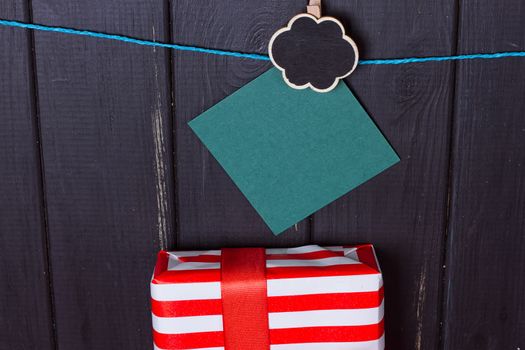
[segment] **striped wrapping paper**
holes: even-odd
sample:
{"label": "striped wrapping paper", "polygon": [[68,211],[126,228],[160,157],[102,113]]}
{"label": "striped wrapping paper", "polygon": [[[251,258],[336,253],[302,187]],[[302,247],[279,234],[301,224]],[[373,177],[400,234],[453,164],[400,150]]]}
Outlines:
{"label": "striped wrapping paper", "polygon": [[[311,245],[296,248],[266,249],[267,299],[271,350],[384,350],[383,301],[383,285],[381,273],[372,245],[325,247]],[[186,349],[217,350],[224,349],[221,291],[221,250],[205,251],[177,251],[160,253],[151,284],[152,309],[154,344],[156,350]]]}

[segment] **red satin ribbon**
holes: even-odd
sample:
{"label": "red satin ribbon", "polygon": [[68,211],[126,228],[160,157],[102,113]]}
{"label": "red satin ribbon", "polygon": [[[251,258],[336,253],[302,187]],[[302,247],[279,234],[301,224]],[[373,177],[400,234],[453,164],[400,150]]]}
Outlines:
{"label": "red satin ribbon", "polygon": [[265,248],[227,248],[221,250],[221,283],[224,337],[226,350],[270,350],[267,298],[266,265]]}

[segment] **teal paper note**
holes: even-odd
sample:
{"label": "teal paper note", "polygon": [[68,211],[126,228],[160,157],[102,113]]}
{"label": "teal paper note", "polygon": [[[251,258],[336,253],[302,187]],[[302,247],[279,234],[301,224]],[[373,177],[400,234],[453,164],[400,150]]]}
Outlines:
{"label": "teal paper note", "polygon": [[318,93],[310,89],[294,90],[285,84],[279,71],[272,68],[190,122],[190,126],[232,179],[274,233],[278,234],[399,161],[398,157],[376,126],[345,84],[341,83],[330,93]]}

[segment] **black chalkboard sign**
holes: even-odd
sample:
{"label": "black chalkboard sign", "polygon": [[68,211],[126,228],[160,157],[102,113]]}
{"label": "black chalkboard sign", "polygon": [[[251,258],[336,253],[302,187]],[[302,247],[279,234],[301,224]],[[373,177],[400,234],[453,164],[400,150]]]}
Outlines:
{"label": "black chalkboard sign", "polygon": [[279,30],[272,36],[269,46],[269,54],[274,65],[283,72],[283,78],[289,86],[298,89],[310,88],[319,92],[327,92],[335,88],[340,79],[348,76],[356,68],[358,60],[358,51],[355,42],[346,34],[343,26],[337,19],[330,17],[317,18],[309,14],[301,14],[292,18],[286,27]]}

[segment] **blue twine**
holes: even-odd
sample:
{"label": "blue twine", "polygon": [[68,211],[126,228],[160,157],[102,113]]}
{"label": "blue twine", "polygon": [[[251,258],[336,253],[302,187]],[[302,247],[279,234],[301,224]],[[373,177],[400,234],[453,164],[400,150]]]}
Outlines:
{"label": "blue twine", "polygon": [[444,61],[460,60],[483,59],[492,59],[510,57],[525,57],[525,51],[518,51],[514,52],[509,52],[487,53],[468,54],[462,55],[444,56],[422,57],[403,58],[395,59],[362,60],[358,64],[365,65],[393,65],[413,63]]}
{"label": "blue twine", "polygon": [[201,47],[177,44],[170,44],[147,40],[143,40],[121,35],[111,34],[107,34],[99,32],[69,28],[27,23],[15,21],[3,20],[0,19],[0,25],[11,27],[30,29],[42,31],[53,32],[99,38],[131,43],[139,45],[159,47],[182,51],[187,51],[205,53],[217,55],[228,56],[243,58],[248,58],[257,60],[270,61],[269,57],[265,55],[246,53],[244,53],[233,51],[210,49]]}
{"label": "blue twine", "polygon": [[[271,60],[267,55],[215,49],[211,49],[195,46],[176,44],[170,44],[147,40],[143,40],[121,35],[111,34],[107,34],[93,31],[36,24],[14,21],[0,19],[0,25],[8,27],[15,27],[43,31],[92,37],[112,40],[130,43],[140,45],[167,48],[180,51],[186,51],[204,53],[216,55],[227,56],[265,61]],[[509,57],[525,57],[525,51],[516,51],[514,52],[482,53],[447,56],[415,57],[392,59],[380,59],[360,60],[359,65],[393,65],[415,63],[445,61],[461,60],[480,59],[493,59]]]}

